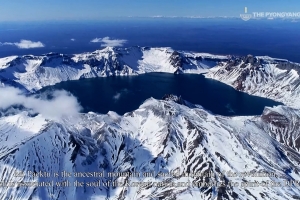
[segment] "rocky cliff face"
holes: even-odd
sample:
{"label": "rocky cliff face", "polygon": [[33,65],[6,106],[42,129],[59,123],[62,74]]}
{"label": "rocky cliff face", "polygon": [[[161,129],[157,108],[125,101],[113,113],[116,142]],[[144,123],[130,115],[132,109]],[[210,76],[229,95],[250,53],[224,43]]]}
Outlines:
{"label": "rocky cliff face", "polygon": [[[0,112],[0,199],[129,199],[280,199],[299,199],[300,141],[299,123],[300,119],[299,102],[299,65],[285,60],[248,55],[244,57],[228,56],[217,56],[209,54],[175,51],[169,48],[149,48],[143,47],[121,48],[107,48],[98,51],[74,55],[67,55],[52,53],[40,56],[14,56],[0,59],[0,86],[10,85],[32,92],[47,86],[63,81],[97,77],[129,75],[152,72],[185,73],[205,73],[206,77],[221,81],[237,89],[251,94],[270,98],[283,102],[292,107],[284,106],[265,108],[261,116],[235,117],[226,117],[213,114],[199,106],[173,95],[165,95],[162,100],[148,99],[136,110],[120,116],[113,112],[102,115],[94,113],[88,113],[51,120],[39,114],[33,114],[23,107],[11,108],[9,113]],[[286,185],[287,181],[294,181],[292,185]]]}
{"label": "rocky cliff face", "polygon": [[269,135],[274,138],[281,143],[292,148],[293,149],[298,152],[300,151],[300,132],[299,128],[300,122],[299,110],[295,109],[292,109],[288,108],[289,112],[286,112],[287,108],[285,107],[280,107],[276,108],[265,108],[261,118],[262,123]]}
{"label": "rocky cliff face", "polygon": [[299,64],[283,60],[275,59],[267,57],[262,57],[249,55],[243,58],[235,58],[228,61],[219,63],[219,65],[211,69],[206,75],[207,78],[212,78],[220,81],[232,86],[236,89],[253,95],[265,97],[279,101],[291,106],[299,108],[300,106],[298,99],[300,94]]}
{"label": "rocky cliff face", "polygon": [[[188,54],[175,51],[169,48],[148,48],[142,47],[120,48],[114,48],[109,47],[90,53],[85,53],[73,55],[67,55],[56,53],[51,53],[40,56],[14,56],[0,59],[0,81],[2,85],[11,85],[23,88],[31,92],[38,90],[46,86],[69,80],[77,80],[83,78],[136,75],[141,73],[154,72],[162,72],[173,73],[177,72],[200,73],[205,71],[208,67],[216,65],[217,61],[213,55],[206,54],[200,55],[192,53]],[[199,56],[203,56],[204,61],[198,61]],[[206,59],[211,58],[208,62]]]}
{"label": "rocky cliff face", "polygon": [[236,89],[254,95],[268,98],[282,102],[290,106],[300,108],[300,103],[296,100],[300,97],[299,64],[290,62],[286,60],[272,58],[264,56],[254,56],[250,55],[242,57],[232,56],[221,56],[204,53],[177,51],[170,48],[152,48],[146,47],[114,48],[109,47],[94,52],[71,55],[67,55],[56,53],[51,53],[40,56],[13,56],[0,59],[0,85],[10,85],[21,88],[30,92],[34,92],[48,85],[53,85],[62,81],[99,77],[137,75],[143,73],[156,72],[177,73],[205,73],[206,78],[212,78],[230,85]]}
{"label": "rocky cliff face", "polygon": [[[113,112],[103,115],[92,113],[82,114],[77,118],[68,117],[54,122],[44,119],[41,115],[31,116],[25,111],[17,114],[0,118],[1,143],[0,158],[1,184],[9,182],[21,182],[29,184],[35,182],[49,182],[50,186],[12,187],[0,187],[1,199],[104,199],[234,199],[300,199],[298,186],[272,187],[254,186],[255,181],[268,183],[272,181],[284,184],[285,180],[299,180],[300,164],[298,126],[299,111],[283,106],[272,108],[266,108],[261,116],[251,117],[231,117],[215,116],[200,107],[175,96],[167,95],[163,100],[149,99],[142,104],[139,109],[121,116]],[[73,187],[66,187],[50,184],[68,180],[72,184],[76,182],[83,182],[83,186]],[[65,178],[52,176],[57,172],[71,172],[71,177]],[[258,173],[270,173],[265,177],[254,177]],[[21,171],[27,171],[30,175],[22,176]],[[110,181],[111,185],[104,185]]]}

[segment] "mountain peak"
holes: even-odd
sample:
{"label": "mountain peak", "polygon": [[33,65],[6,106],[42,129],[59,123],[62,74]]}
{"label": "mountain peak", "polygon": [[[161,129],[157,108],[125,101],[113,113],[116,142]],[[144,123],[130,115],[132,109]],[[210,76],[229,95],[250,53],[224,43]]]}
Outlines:
{"label": "mountain peak", "polygon": [[[2,179],[13,183],[20,181],[19,177],[12,175],[19,171],[44,171],[50,174],[60,171],[64,171],[73,174],[80,172],[91,176],[96,172],[104,172],[104,176],[98,177],[73,177],[68,181],[80,181],[93,186],[87,187],[79,187],[74,190],[67,187],[48,186],[49,190],[34,185],[30,191],[25,187],[16,187],[13,193],[3,193],[3,198],[7,197],[16,199],[22,195],[22,199],[32,199],[43,196],[47,200],[51,194],[57,199],[64,193],[63,199],[76,199],[80,198],[91,199],[95,196],[113,199],[122,197],[122,199],[159,199],[171,194],[172,199],[211,199],[216,196],[222,199],[244,199],[247,194],[256,199],[260,199],[263,193],[269,199],[285,199],[292,196],[298,199],[300,191],[299,187],[244,187],[240,185],[236,187],[230,186],[228,182],[236,182],[240,184],[252,184],[254,180],[260,182],[278,182],[286,180],[296,181],[300,179],[299,170],[300,155],[296,153],[298,145],[289,147],[274,134],[287,134],[286,129],[275,128],[263,120],[259,121],[260,116],[251,117],[230,117],[216,116],[200,108],[194,109],[175,103],[185,101],[180,97],[169,94],[164,96],[162,100],[149,99],[145,105],[134,111],[120,116],[113,112],[103,115],[93,113],[81,114],[77,123],[67,120],[62,120],[55,123],[43,120],[40,116],[31,117],[24,114],[20,117],[9,116],[0,118],[0,130],[5,130],[0,136],[0,140],[4,141],[0,151],[0,168],[2,172]],[[133,186],[106,187],[103,185],[91,185],[98,181],[105,183],[112,180],[108,173],[125,174],[125,172],[153,172],[150,177],[125,177],[128,183],[136,182],[153,183],[147,187]],[[162,187],[153,184],[166,183],[176,184],[181,183],[187,184]],[[29,176],[23,176],[21,182],[31,182],[36,179]],[[61,177],[52,177],[42,179],[57,182],[61,182]],[[124,181],[124,176],[114,176],[114,181],[120,182]],[[289,130],[295,130],[300,126],[296,123],[291,125]],[[300,115],[298,111],[290,114],[292,119]],[[176,176],[159,176],[163,174],[169,174],[176,171]],[[268,176],[256,176],[255,173],[268,173]],[[213,182],[224,183],[225,187],[219,187]],[[231,175],[246,172],[250,175]]]}
{"label": "mountain peak", "polygon": [[53,85],[62,81],[75,80],[87,78],[114,76],[134,75],[152,72],[161,72],[178,74],[183,73],[205,74],[206,77],[218,80],[232,86],[236,89],[255,95],[270,98],[287,104],[290,106],[300,107],[299,101],[296,100],[300,98],[300,81],[299,77],[300,69],[299,64],[277,59],[272,59],[268,57],[248,55],[243,57],[214,55],[207,53],[203,53],[180,51],[174,50],[169,47],[112,47],[108,46],[100,50],[93,52],[71,55],[65,55],[57,53],[51,53],[40,56],[32,56],[10,57],[0,59],[0,85],[10,85],[17,86],[30,92],[36,91],[46,86]]}

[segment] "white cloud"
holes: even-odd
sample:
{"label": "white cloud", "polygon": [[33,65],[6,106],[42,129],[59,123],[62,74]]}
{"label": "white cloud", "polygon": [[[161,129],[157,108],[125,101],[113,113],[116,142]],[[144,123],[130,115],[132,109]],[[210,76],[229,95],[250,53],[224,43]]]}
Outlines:
{"label": "white cloud", "polygon": [[72,41],[75,41],[75,39],[73,38],[69,39]]}
{"label": "white cloud", "polygon": [[114,101],[117,102],[122,96],[123,95],[129,93],[129,90],[125,88],[123,89],[119,92],[116,93],[113,97]]}
{"label": "white cloud", "polygon": [[98,43],[102,42],[102,38],[96,38],[90,41],[90,42],[94,43]]}
{"label": "white cloud", "polygon": [[95,43],[102,43],[101,46],[104,47],[111,46],[109,47],[123,46],[125,42],[126,44],[127,40],[121,39],[110,39],[109,37],[105,37],[103,38],[96,38],[90,41],[90,42]]}
{"label": "white cloud", "polygon": [[14,43],[6,42],[4,43],[0,43],[1,46],[8,45],[14,45]]}
{"label": "white cloud", "polygon": [[120,98],[122,94],[120,93],[118,93],[114,95],[113,98],[115,101],[118,101]]}
{"label": "white cloud", "polygon": [[33,96],[27,96],[19,89],[12,87],[0,87],[0,92],[1,96],[0,101],[0,109],[7,109],[14,105],[21,105],[28,109],[32,112],[41,114],[44,118],[55,120],[60,119],[65,116],[74,116],[78,114],[82,109],[76,98],[65,91],[54,91],[52,95],[53,97],[51,100],[38,98]]}
{"label": "white cloud", "polygon": [[0,43],[0,45],[5,46],[3,45],[8,45],[15,46],[21,49],[39,48],[44,47],[46,46],[41,42],[40,41],[36,42],[28,40],[20,40],[20,42],[11,43],[11,42]]}

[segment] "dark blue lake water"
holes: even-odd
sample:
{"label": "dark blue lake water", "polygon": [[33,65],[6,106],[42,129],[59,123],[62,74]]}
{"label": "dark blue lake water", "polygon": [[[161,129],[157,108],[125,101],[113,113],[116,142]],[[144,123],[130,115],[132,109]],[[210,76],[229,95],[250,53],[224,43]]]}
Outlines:
{"label": "dark blue lake water", "polygon": [[74,81],[62,82],[54,86],[45,87],[41,92],[50,91],[56,89],[63,89],[69,91],[76,96],[83,107],[85,112],[91,111],[101,113],[106,113],[109,111],[114,111],[121,114],[135,110],[148,98],[153,97],[160,100],[166,94],[174,94],[182,97],[189,102],[200,105],[214,113],[228,116],[237,115],[260,115],[265,106],[269,106],[280,105],[280,103],[268,99],[247,95],[249,94],[239,92],[228,86],[215,80],[207,79],[202,75],[185,74],[179,75],[164,73],[149,73],[137,76],[98,78],[92,79],[86,79]]}
{"label": "dark blue lake water", "polygon": [[[296,62],[300,62],[300,29],[299,22],[295,22],[278,20],[251,20],[246,22],[240,19],[183,19],[177,18],[173,19],[131,18],[125,18],[123,19],[113,19],[98,21],[65,21],[51,22],[4,22],[0,23],[0,42],[18,42],[22,39],[36,41],[40,41],[45,44],[45,48],[31,49],[19,49],[15,46],[4,45],[0,47],[0,57],[15,55],[34,54],[34,55],[52,52],[66,53],[69,54],[91,51],[102,48],[100,43],[91,43],[90,41],[95,38],[109,37],[113,39],[123,39],[128,41],[123,46],[140,46],[163,47],[171,47],[177,50],[185,50],[229,55],[227,54],[244,55],[250,54],[257,55],[268,55],[272,57],[284,58]],[[71,41],[72,37],[76,41]]]}

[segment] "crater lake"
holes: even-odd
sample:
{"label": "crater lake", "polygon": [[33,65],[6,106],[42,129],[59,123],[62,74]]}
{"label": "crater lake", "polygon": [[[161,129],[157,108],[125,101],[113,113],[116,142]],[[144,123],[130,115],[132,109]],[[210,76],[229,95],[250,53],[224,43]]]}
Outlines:
{"label": "crater lake", "polygon": [[46,87],[39,91],[40,94],[46,94],[54,90],[66,90],[73,94],[78,100],[83,108],[83,112],[88,112],[90,111],[105,114],[109,111],[113,111],[122,114],[135,110],[147,99],[152,97],[156,99],[161,99],[166,94],[173,94],[181,97],[185,100],[195,104],[200,105],[213,113],[228,116],[237,116],[258,115],[262,114],[264,107],[268,106],[270,107],[283,104],[269,99],[249,95],[243,92],[238,91],[231,87],[215,80],[205,78],[203,75],[195,74],[181,74],[157,73],[148,73],[135,76],[121,76],[105,77],[62,82],[55,85]]}

